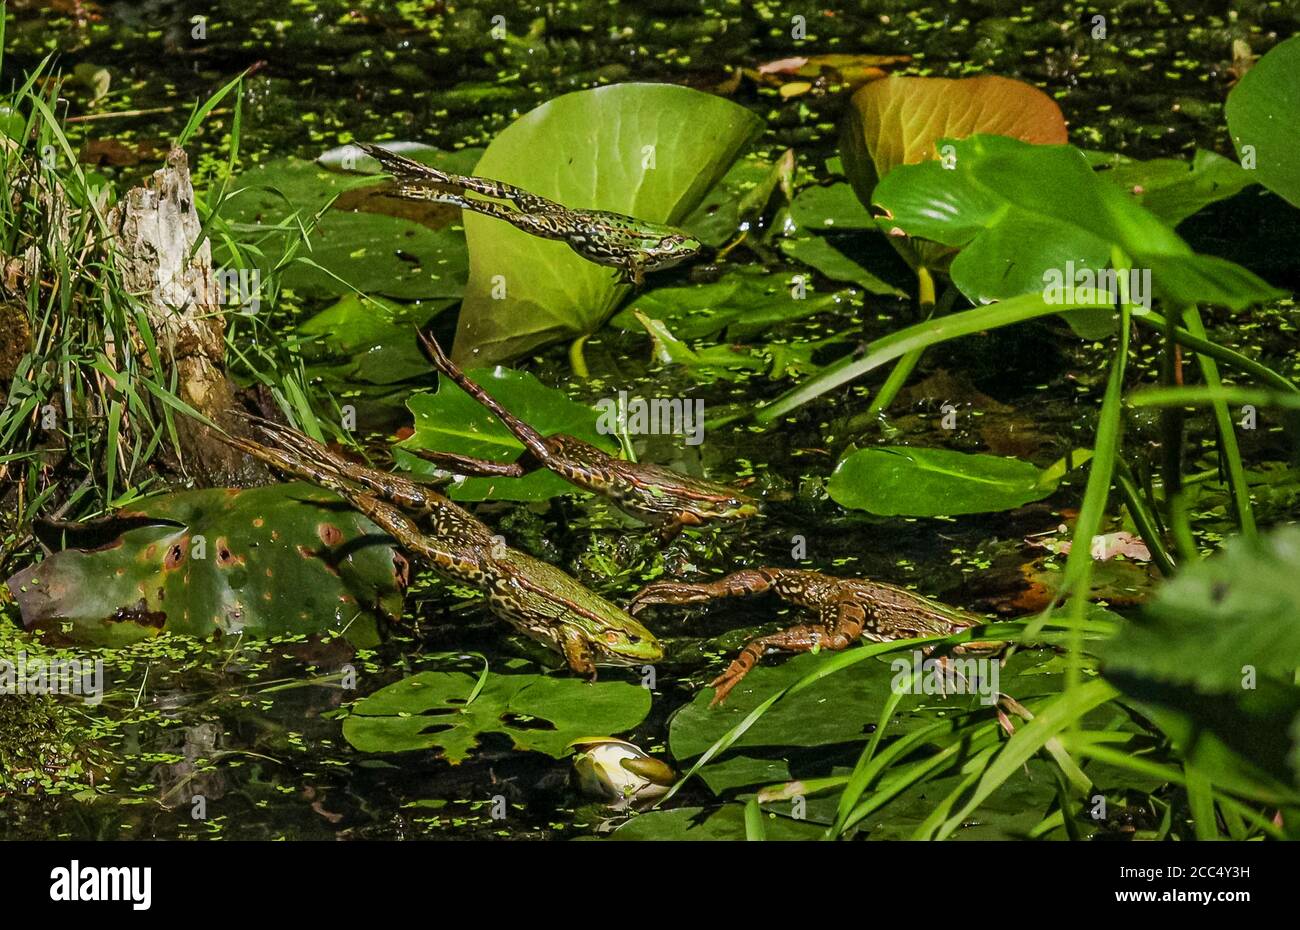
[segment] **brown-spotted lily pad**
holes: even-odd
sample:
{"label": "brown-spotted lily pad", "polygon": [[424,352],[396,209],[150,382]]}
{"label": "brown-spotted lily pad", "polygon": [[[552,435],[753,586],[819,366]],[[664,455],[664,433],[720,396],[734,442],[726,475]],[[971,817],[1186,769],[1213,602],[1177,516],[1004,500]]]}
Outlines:
{"label": "brown-spotted lily pad", "polygon": [[331,493],[300,482],[242,490],[217,488],[150,497],[104,521],[43,529],[42,540],[59,550],[7,580],[26,627],[54,628],[73,641],[109,644],[133,642],[165,631],[203,637],[219,632],[258,635],[344,633],[358,645],[376,642],[380,624],[399,617],[409,566],[387,535]]}

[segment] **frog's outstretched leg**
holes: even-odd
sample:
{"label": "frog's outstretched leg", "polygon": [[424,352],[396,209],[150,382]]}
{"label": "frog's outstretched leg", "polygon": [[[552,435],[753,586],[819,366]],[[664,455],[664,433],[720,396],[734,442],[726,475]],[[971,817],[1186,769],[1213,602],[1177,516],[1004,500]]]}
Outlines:
{"label": "frog's outstretched leg", "polygon": [[716,706],[724,701],[732,689],[756,666],[769,648],[789,652],[806,652],[818,649],[836,651],[845,649],[862,635],[867,622],[867,617],[861,605],[848,601],[834,605],[823,613],[824,621],[820,623],[799,625],[752,641],[745,646],[724,672],[710,683],[716,690],[710,706]]}
{"label": "frog's outstretched leg", "polygon": [[544,463],[550,456],[550,449],[544,437],[529,425],[509,412],[480,386],[469,378],[444,352],[435,339],[421,331],[417,330],[417,334],[425,353],[435,367],[474,399],[494,414],[526,448],[539,463]]}
{"label": "frog's outstretched leg", "polygon": [[387,499],[412,508],[425,508],[442,497],[435,491],[411,480],[353,462],[296,430],[261,418],[246,417],[276,444],[274,448],[246,441],[231,443],[243,451],[303,480],[314,482],[340,493],[340,486],[346,487],[345,482],[360,485]]}
{"label": "frog's outstretched leg", "polygon": [[439,468],[453,474],[471,477],[506,477],[515,478],[522,477],[543,467],[540,463],[535,462],[530,454],[526,452],[514,462],[497,462],[469,457],[456,454],[408,447],[406,451],[434,464]]}
{"label": "frog's outstretched leg", "polygon": [[751,569],[733,573],[713,582],[691,583],[667,581],[651,583],[640,590],[632,599],[629,610],[634,615],[647,606],[657,604],[694,604],[727,597],[739,597],[766,592],[774,585],[780,570],[768,569]]}
{"label": "frog's outstretched leg", "polygon": [[[412,189],[418,191],[422,184],[438,184],[460,188],[497,199],[507,200],[517,205],[521,210],[531,213],[564,212],[565,208],[556,202],[505,183],[491,179],[453,174],[413,160],[368,143],[355,143],[358,147],[377,160],[385,171],[394,175],[399,184],[399,196],[408,196],[405,190]],[[411,199],[433,199],[417,194]],[[412,180],[417,181],[414,185],[403,183]]]}

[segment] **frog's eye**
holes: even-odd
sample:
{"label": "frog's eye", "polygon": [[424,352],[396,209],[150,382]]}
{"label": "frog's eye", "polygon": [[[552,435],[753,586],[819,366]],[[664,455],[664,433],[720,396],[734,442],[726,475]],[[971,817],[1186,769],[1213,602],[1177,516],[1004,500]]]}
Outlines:
{"label": "frog's eye", "polygon": [[665,251],[671,251],[675,249],[677,245],[677,241],[673,239],[663,239],[661,242],[661,248]]}

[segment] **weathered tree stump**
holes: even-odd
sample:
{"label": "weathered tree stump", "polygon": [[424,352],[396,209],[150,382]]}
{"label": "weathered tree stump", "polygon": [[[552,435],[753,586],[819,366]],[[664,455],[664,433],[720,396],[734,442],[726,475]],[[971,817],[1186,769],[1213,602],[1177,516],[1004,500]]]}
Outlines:
{"label": "weathered tree stump", "polygon": [[[234,435],[245,434],[244,424],[231,414],[235,390],[225,371],[224,320],[212,269],[210,242],[205,238],[195,247],[201,233],[185,151],[178,148],[169,152],[165,167],[155,172],[145,186],[132,188],[110,214],[108,223],[114,235],[113,256],[125,287],[140,302],[153,333],[167,377],[176,372],[179,398]],[[189,417],[177,416],[175,420],[182,453],[181,469],[209,485],[239,485],[258,480],[266,473],[212,434],[212,429]],[[147,369],[151,362],[138,333],[134,335],[136,357]]]}

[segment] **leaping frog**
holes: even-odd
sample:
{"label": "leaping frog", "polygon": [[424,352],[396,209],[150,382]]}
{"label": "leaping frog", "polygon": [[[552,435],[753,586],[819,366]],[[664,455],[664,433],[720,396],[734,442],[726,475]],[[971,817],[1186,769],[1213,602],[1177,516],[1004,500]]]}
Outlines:
{"label": "leaping frog", "polygon": [[[332,490],[442,576],[484,590],[491,610],[527,636],[563,655],[572,671],[594,678],[597,665],[627,666],[657,661],[664,654],[654,635],[631,616],[557,568],[504,545],[485,524],[431,488],[402,477],[356,464],[297,431],[265,421],[256,423],[272,445],[230,436],[223,437],[229,444],[282,471]],[[417,519],[407,516],[401,509],[412,511]]]}
{"label": "leaping frog", "polygon": [[[700,583],[665,581],[649,584],[634,596],[629,610],[635,614],[654,604],[696,604],[719,598],[743,596],[771,591],[783,600],[818,611],[818,622],[797,625],[748,643],[726,669],[709,684],[716,689],[710,706],[720,704],[769,649],[804,653],[815,649],[842,650],[862,637],[878,642],[916,637],[949,635],[985,622],[977,616],[896,586],[867,580],[838,578],[809,570],[762,568],[736,572],[715,581]],[[969,644],[953,647],[953,652],[996,650],[1001,644]]]}
{"label": "leaping frog", "polygon": [[503,407],[449,359],[434,339],[420,331],[418,335],[426,354],[437,369],[496,416],[525,447],[525,452],[514,462],[500,463],[447,453],[411,448],[407,450],[449,472],[461,475],[485,477],[520,477],[543,466],[576,486],[608,498],[619,509],[646,522],[659,526],[664,539],[672,538],[684,526],[697,526],[712,520],[742,520],[759,512],[755,500],[725,485],[690,477],[660,466],[630,462],[617,458],[582,440],[566,434],[543,436]]}
{"label": "leaping frog", "polygon": [[[683,230],[610,211],[568,208],[558,203],[497,180],[445,172],[368,143],[355,143],[398,181],[394,193],[401,198],[445,203],[502,220],[533,236],[566,242],[573,251],[589,261],[619,269],[619,281],[642,287],[645,273],[669,268],[701,255],[705,245]],[[465,196],[464,190],[492,199],[486,200]],[[461,193],[445,191],[442,187],[460,188]]]}

